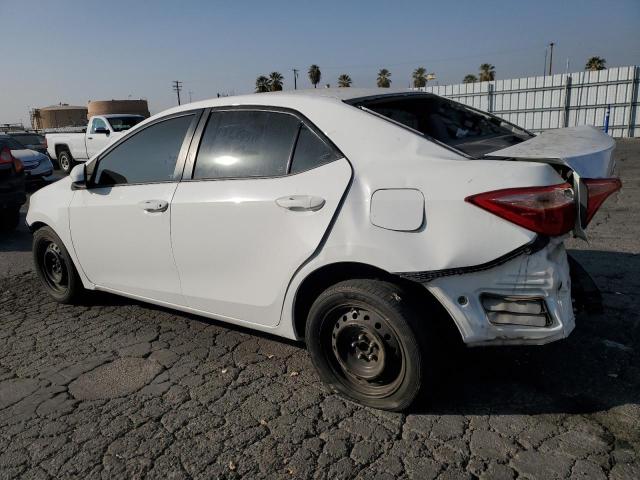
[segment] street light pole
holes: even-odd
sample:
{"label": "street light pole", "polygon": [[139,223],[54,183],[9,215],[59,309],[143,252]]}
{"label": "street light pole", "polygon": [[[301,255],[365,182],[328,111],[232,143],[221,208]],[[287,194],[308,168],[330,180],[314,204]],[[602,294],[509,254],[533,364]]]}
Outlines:
{"label": "street light pole", "polygon": [[295,69],[295,68],[291,70],[293,70],[294,80],[294,90],[297,90],[297,85],[298,69]]}
{"label": "street light pole", "polygon": [[550,42],[549,46],[550,46],[549,66],[549,70],[548,75],[552,75],[552,70],[553,54],[554,42]]}

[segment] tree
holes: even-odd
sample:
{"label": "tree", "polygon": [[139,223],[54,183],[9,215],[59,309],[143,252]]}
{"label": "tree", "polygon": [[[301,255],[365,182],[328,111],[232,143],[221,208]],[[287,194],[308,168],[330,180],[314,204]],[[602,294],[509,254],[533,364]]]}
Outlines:
{"label": "tree", "polygon": [[320,83],[321,79],[321,72],[319,66],[318,66],[314,64],[312,65],[311,65],[308,72],[309,78],[311,82],[314,86],[314,88],[317,88],[317,85]]}
{"label": "tree", "polygon": [[351,77],[347,74],[341,74],[338,79],[338,86],[341,87],[350,87],[352,83],[352,81]]}
{"label": "tree", "polygon": [[389,88],[391,84],[391,72],[384,68],[378,72],[377,81],[377,86],[381,88]]}
{"label": "tree", "polygon": [[425,87],[427,83],[427,70],[423,67],[419,67],[412,72],[413,83],[414,87],[419,88]]}
{"label": "tree", "polygon": [[271,90],[271,86],[269,78],[263,75],[261,75],[257,77],[256,81],[256,85],[255,92],[258,93],[267,92]]}
{"label": "tree", "polygon": [[284,79],[283,75],[278,72],[272,72],[269,77],[269,83],[271,92],[272,91],[281,91],[283,88],[283,79]]}
{"label": "tree", "polygon": [[463,83],[474,83],[478,81],[478,79],[476,75],[472,74],[467,74],[463,79]]}
{"label": "tree", "polygon": [[479,68],[479,81],[493,81],[495,78],[495,66],[488,63],[482,63]]}
{"label": "tree", "polygon": [[585,70],[593,71],[597,71],[606,69],[606,61],[603,57],[593,56],[588,59],[585,65]]}

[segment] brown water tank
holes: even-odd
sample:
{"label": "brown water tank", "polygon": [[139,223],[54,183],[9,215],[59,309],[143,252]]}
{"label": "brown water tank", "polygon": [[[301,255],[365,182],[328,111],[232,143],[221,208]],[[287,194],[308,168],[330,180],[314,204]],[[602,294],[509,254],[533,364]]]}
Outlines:
{"label": "brown water tank", "polygon": [[119,100],[89,101],[88,104],[88,117],[97,115],[116,114],[132,114],[141,115],[146,118],[150,116],[148,105],[146,100],[141,99],[139,100]]}
{"label": "brown water tank", "polygon": [[68,127],[85,127],[87,122],[87,108],[80,106],[73,106],[61,103],[61,104],[49,106],[44,108],[34,109],[32,117],[33,128],[42,129]]}

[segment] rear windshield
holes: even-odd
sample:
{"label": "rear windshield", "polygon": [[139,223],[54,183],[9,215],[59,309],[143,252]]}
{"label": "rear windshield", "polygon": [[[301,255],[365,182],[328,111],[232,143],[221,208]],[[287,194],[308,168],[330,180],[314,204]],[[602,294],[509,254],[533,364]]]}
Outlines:
{"label": "rear windshield", "polygon": [[44,137],[34,134],[12,134],[11,136],[20,143],[25,146],[29,145],[33,145],[44,144]]}
{"label": "rear windshield", "polygon": [[0,148],[8,148],[11,150],[23,150],[25,147],[11,137],[7,136],[0,136]]}
{"label": "rear windshield", "polygon": [[414,95],[375,97],[351,100],[346,102],[357,107],[362,107],[403,125],[466,154],[473,157],[481,157],[490,153],[514,145],[532,137],[529,133],[494,116],[438,96],[427,94]]}
{"label": "rear windshield", "polygon": [[114,132],[118,132],[128,130],[142,121],[145,118],[141,116],[130,116],[126,117],[110,117],[107,119],[111,126]]}

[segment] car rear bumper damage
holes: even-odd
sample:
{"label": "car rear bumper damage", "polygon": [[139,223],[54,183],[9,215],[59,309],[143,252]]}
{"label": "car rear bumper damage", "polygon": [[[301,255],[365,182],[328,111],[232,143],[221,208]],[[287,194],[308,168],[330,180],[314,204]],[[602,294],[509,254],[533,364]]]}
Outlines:
{"label": "car rear bumper damage", "polygon": [[595,300],[588,305],[585,300],[575,301],[591,310],[597,310],[599,294],[594,283],[574,259],[569,260],[561,237],[543,241],[539,240],[504,257],[502,261],[477,267],[472,267],[443,275],[428,275],[424,272],[401,274],[406,278],[418,281],[434,295],[448,311],[458,327],[464,342],[470,346],[489,345],[540,345],[567,337],[576,325],[572,300],[572,272],[579,276],[576,285],[579,291],[574,292]]}

